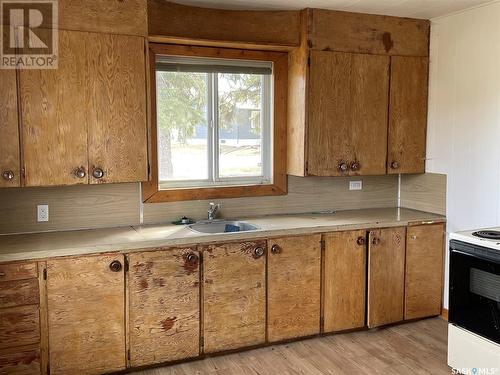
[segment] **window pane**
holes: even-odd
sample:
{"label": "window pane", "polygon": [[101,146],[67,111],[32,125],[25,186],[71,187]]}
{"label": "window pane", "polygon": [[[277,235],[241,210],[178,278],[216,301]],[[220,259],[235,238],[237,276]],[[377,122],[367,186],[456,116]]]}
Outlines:
{"label": "window pane", "polygon": [[240,74],[218,73],[219,127],[219,178],[236,177],[263,176],[262,157],[263,94],[262,96],[263,76],[255,74]]}
{"label": "window pane", "polygon": [[208,74],[204,73],[186,73],[157,71],[157,110],[159,181],[190,180],[208,179],[208,133],[208,100],[207,96]]}

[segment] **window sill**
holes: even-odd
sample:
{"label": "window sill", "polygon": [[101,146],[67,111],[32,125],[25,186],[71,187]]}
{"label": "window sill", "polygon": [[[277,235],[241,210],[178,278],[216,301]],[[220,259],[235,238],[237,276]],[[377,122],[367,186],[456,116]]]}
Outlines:
{"label": "window sill", "polygon": [[161,190],[152,191],[144,186],[148,183],[143,183],[143,203],[155,203],[181,201],[212,199],[233,198],[263,196],[270,196],[287,195],[286,178],[284,183],[277,184],[263,185],[230,186],[224,187],[200,188]]}

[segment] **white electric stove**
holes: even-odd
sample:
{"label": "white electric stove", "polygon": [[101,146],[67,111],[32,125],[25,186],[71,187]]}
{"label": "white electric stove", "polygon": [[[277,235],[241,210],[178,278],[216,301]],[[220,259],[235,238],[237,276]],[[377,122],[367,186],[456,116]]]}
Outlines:
{"label": "white electric stove", "polygon": [[461,373],[475,375],[480,374],[491,375],[495,374],[500,375],[500,227],[480,230],[457,232],[450,235],[449,321],[448,344],[448,365]]}

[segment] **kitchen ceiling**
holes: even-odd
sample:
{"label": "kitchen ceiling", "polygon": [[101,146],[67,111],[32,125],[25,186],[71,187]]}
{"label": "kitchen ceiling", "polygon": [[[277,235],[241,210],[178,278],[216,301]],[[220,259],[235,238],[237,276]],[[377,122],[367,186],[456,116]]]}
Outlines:
{"label": "kitchen ceiling", "polygon": [[302,9],[308,7],[376,14],[427,19],[441,16],[461,10],[480,5],[492,2],[491,0],[175,0],[175,2],[187,5],[215,8],[230,9],[260,9],[264,10],[275,9]]}

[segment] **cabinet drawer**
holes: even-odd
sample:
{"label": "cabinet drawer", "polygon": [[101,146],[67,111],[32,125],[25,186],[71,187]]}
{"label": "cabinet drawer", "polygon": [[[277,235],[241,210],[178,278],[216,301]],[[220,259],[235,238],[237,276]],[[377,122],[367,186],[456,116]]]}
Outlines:
{"label": "cabinet drawer", "polygon": [[25,349],[14,348],[16,349],[0,350],[0,374],[23,375],[35,375],[41,373],[41,365],[40,352],[39,348]]}
{"label": "cabinet drawer", "polygon": [[17,263],[15,264],[0,264],[0,281],[22,280],[23,279],[37,278],[37,263]]}
{"label": "cabinet drawer", "polygon": [[4,348],[34,344],[40,342],[39,317],[39,306],[24,306],[22,307],[17,307],[0,310],[0,348]]}
{"label": "cabinet drawer", "polygon": [[28,280],[19,280],[0,283],[0,308],[4,308],[18,306],[39,304],[39,294],[38,279],[30,279]]}

